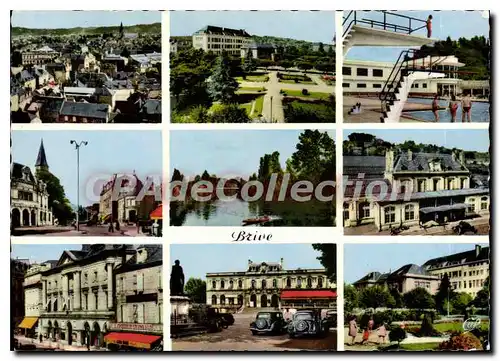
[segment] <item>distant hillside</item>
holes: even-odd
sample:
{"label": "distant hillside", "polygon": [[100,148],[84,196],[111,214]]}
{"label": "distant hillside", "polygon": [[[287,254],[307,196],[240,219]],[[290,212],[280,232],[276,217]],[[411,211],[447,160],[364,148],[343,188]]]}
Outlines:
{"label": "distant hillside", "polygon": [[[34,36],[49,35],[58,35],[81,34],[98,34],[118,32],[120,27],[119,23],[117,26],[97,27],[79,27],[71,28],[49,29],[37,29],[17,27],[12,27],[11,34],[13,36],[25,36],[30,35]],[[161,32],[161,23],[154,23],[152,24],[140,24],[123,27],[125,33],[157,33]]]}
{"label": "distant hillside", "polygon": [[315,43],[315,42],[300,40],[293,39],[289,38],[283,38],[271,36],[259,36],[253,35],[252,38],[256,43],[270,44],[274,44],[280,46],[293,46],[299,48],[304,45],[310,45]]}
{"label": "distant hillside", "polygon": [[181,41],[192,41],[192,36],[170,36],[171,41],[172,40]]}

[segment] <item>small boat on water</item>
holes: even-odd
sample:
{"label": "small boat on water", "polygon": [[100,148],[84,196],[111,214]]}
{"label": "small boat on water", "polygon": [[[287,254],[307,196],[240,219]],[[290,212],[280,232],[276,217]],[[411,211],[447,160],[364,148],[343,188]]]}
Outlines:
{"label": "small boat on water", "polygon": [[269,222],[275,220],[280,219],[280,217],[265,215],[267,216],[262,216],[253,218],[249,218],[242,221],[243,225],[261,224]]}

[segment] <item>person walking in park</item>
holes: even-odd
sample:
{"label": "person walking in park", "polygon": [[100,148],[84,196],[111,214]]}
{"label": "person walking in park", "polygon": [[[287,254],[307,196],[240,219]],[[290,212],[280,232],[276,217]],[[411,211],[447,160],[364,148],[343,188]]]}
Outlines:
{"label": "person walking in park", "polygon": [[380,343],[384,344],[385,343],[385,339],[387,335],[387,330],[384,323],[377,329],[378,338],[379,342],[380,345]]}
{"label": "person walking in park", "polygon": [[471,113],[472,101],[469,93],[464,93],[464,95],[461,101],[462,109],[462,122],[471,122]]}
{"label": "person walking in park", "polygon": [[451,99],[449,105],[449,106],[451,117],[451,122],[456,122],[456,118],[457,112],[459,105],[459,101],[456,100],[456,96],[453,94],[451,95]]}
{"label": "person walking in park", "polygon": [[432,34],[432,19],[433,19],[432,15],[429,15],[426,22],[427,34],[427,38],[431,38]]}
{"label": "person walking in park", "polygon": [[368,331],[371,333],[373,331],[374,323],[373,317],[370,317],[370,320],[368,322]]}
{"label": "person walking in park", "polygon": [[432,105],[432,111],[434,115],[436,123],[437,122],[439,121],[439,96],[440,95],[436,94],[433,100]]}
{"label": "person walking in park", "polygon": [[363,336],[362,343],[360,344],[365,344],[365,342],[368,342],[370,333],[368,327],[366,327],[363,332]]}
{"label": "person walking in park", "polygon": [[351,345],[354,345],[356,336],[357,336],[357,329],[356,316],[351,316],[351,320],[349,322],[349,331],[348,335],[352,337]]}

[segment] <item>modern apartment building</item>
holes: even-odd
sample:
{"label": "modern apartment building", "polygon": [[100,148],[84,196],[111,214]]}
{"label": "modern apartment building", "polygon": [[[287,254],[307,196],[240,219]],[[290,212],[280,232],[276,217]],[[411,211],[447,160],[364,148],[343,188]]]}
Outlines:
{"label": "modern apartment building", "polygon": [[240,56],[242,48],[251,44],[251,35],[241,28],[240,30],[213,26],[209,25],[195,32],[192,37],[193,45],[194,49],[201,49],[205,51],[210,51],[214,53],[219,54],[225,51],[230,55],[236,56]]}

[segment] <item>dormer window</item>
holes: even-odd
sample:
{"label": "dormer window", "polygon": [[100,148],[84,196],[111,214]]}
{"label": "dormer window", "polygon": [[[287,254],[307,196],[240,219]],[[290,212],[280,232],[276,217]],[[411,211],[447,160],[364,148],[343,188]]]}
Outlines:
{"label": "dormer window", "polygon": [[421,171],[423,170],[423,166],[422,165],[418,165],[418,170]]}

